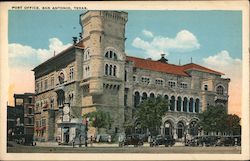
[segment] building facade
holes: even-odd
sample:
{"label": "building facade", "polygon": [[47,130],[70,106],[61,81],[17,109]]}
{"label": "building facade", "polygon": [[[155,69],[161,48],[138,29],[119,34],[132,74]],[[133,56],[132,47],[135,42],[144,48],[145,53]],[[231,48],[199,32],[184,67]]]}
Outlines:
{"label": "building facade", "polygon": [[124,132],[123,123],[129,121],[134,121],[133,115],[138,106],[141,101],[150,97],[156,97],[160,94],[169,101],[170,107],[168,111],[162,119],[161,133],[167,135],[175,135],[179,138],[182,138],[188,127],[193,128],[198,120],[197,114],[205,110],[208,105],[222,104],[226,109],[228,105],[228,85],[230,80],[222,78],[222,73],[209,69],[193,63],[182,65],[178,65],[170,64],[163,54],[157,61],[127,56],[125,52],[125,27],[128,20],[128,16],[126,12],[109,11],[89,11],[79,16],[83,32],[79,40],[75,40],[74,44],[70,47],[33,69],[35,76],[35,89],[36,95],[35,102],[35,136],[37,140],[42,140],[46,141],[59,139],[63,142],[70,143],[77,135],[79,127],[83,124],[82,116],[87,113],[100,110],[110,113],[114,121],[108,133],[117,133]]}
{"label": "building facade", "polygon": [[8,106],[7,107],[7,127],[8,137],[11,135],[20,135],[18,134],[33,135],[34,133],[34,108],[35,94],[33,93],[25,93],[23,94],[14,94],[14,107]]}

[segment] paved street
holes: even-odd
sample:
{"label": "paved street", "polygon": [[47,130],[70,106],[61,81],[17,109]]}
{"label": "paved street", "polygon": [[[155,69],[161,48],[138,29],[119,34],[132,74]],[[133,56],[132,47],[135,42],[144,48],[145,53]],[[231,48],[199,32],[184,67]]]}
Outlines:
{"label": "paved street", "polygon": [[120,147],[119,148],[117,144],[93,144],[93,146],[85,147],[80,147],[82,148],[77,147],[73,148],[72,146],[62,146],[52,145],[48,146],[44,145],[32,146],[27,146],[19,145],[12,147],[8,147],[7,152],[10,153],[66,153],[119,153],[186,153],[213,154],[240,154],[241,152],[241,148],[239,147],[187,147],[179,145],[180,146],[166,147],[162,146],[158,147],[151,147],[147,146],[147,144],[142,147],[135,147],[131,146],[127,147]]}

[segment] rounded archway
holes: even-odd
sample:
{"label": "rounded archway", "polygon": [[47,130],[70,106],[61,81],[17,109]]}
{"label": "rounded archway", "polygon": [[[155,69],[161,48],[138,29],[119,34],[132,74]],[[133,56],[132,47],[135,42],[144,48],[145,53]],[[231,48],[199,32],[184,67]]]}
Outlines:
{"label": "rounded archway", "polygon": [[190,98],[189,105],[189,112],[193,112],[193,108],[194,100],[193,98]]}
{"label": "rounded archway", "polygon": [[147,94],[148,93],[144,92],[142,94],[142,100],[146,100],[147,98]]}
{"label": "rounded archway", "polygon": [[170,105],[170,110],[173,111],[175,110],[175,97],[173,96],[171,96]]}
{"label": "rounded archway", "polygon": [[173,125],[168,119],[164,124],[164,135],[167,136],[172,136],[173,134],[172,135],[173,129]]}
{"label": "rounded archway", "polygon": [[177,131],[177,136],[179,139],[183,137],[184,136],[184,132],[185,128],[184,130],[185,127],[183,122],[181,121],[177,123],[177,129],[176,133]]}
{"label": "rounded archway", "polygon": [[187,97],[184,97],[183,104],[183,111],[186,112],[187,112],[187,105],[188,101]]}
{"label": "rounded archway", "polygon": [[177,102],[177,111],[181,111],[182,98],[179,96],[178,95]]}
{"label": "rounded archway", "polygon": [[137,90],[134,95],[134,107],[138,107],[138,106],[140,102],[140,94]]}
{"label": "rounded archway", "polygon": [[191,136],[195,136],[198,135],[198,124],[197,120],[192,120],[189,125],[189,133]]}

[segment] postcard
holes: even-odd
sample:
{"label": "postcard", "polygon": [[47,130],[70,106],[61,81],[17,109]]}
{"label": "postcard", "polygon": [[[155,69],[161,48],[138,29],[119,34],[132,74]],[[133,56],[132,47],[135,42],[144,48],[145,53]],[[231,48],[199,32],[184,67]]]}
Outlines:
{"label": "postcard", "polygon": [[128,2],[120,1],[107,2],[0,2],[1,14],[1,118],[2,125],[1,132],[1,160],[188,160],[245,160],[249,159],[249,3],[245,1],[198,1],[157,1],[153,2],[147,1]]}

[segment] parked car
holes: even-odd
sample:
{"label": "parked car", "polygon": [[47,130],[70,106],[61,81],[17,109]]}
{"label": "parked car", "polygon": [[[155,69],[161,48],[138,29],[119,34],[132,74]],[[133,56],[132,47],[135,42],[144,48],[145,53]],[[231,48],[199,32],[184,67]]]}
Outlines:
{"label": "parked car", "polygon": [[140,137],[139,134],[134,134],[130,135],[127,135],[125,138],[123,144],[122,142],[122,146],[134,145],[135,147],[143,145],[143,141]]}
{"label": "parked car", "polygon": [[15,142],[19,144],[27,145],[31,145],[34,146],[35,144],[34,140],[33,139],[33,135],[27,134],[17,134],[19,135],[15,135],[14,138]]}
{"label": "parked car", "polygon": [[172,146],[175,144],[175,139],[171,136],[167,136],[157,135],[155,138],[154,136],[150,142],[150,147],[162,145],[165,145],[165,147]]}
{"label": "parked car", "polygon": [[96,142],[106,142],[110,143],[112,140],[111,135],[107,134],[98,134],[96,137]]}

